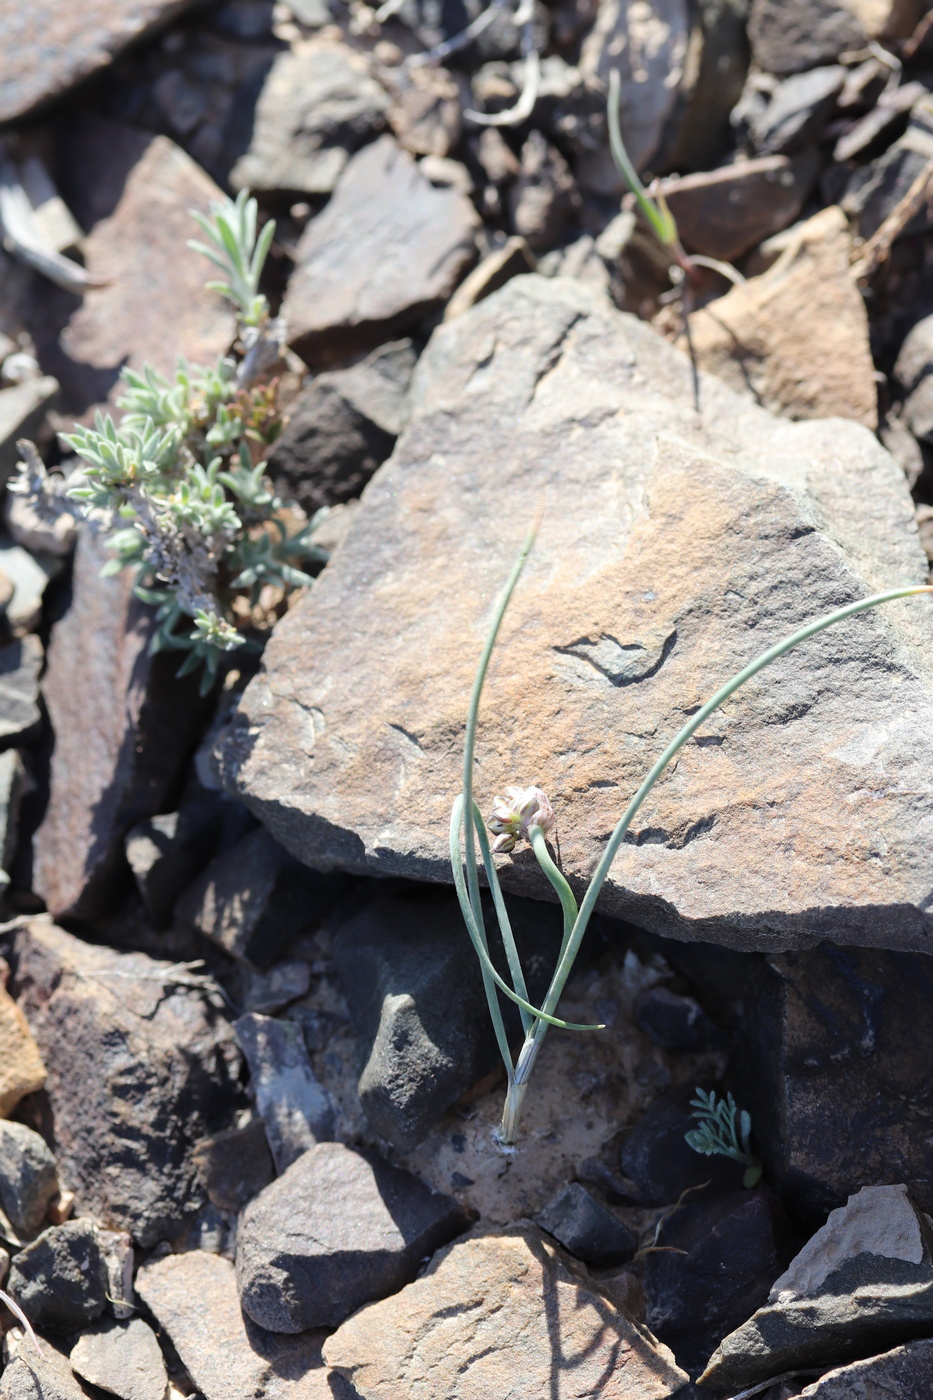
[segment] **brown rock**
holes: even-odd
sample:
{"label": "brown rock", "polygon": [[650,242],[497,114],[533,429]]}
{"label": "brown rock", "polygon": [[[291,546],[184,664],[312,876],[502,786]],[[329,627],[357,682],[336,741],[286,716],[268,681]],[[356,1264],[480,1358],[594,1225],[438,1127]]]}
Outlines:
{"label": "brown rock", "polygon": [[125,47],[190,7],[195,0],[84,0],[77,6],[66,0],[39,0],[33,4],[6,4],[0,14],[0,122],[8,122],[61,95],[90,74],[108,65]]}
{"label": "brown rock", "polygon": [[681,240],[688,251],[732,262],[767,237],[789,226],[798,216],[819,169],[819,157],[811,151],[795,157],[769,156],[737,163],[710,171],[662,180],[660,188],[677,223]]}
{"label": "brown rock", "polygon": [[130,877],[123,845],[124,834],[140,819],[162,810],[180,769],[195,741],[205,704],[197,697],[197,679],[176,680],[178,658],[174,653],[148,654],[155,621],[153,608],[134,599],[132,572],[102,579],[99,574],[107,555],[102,542],[85,529],[80,534],[74,569],[72,605],[53,628],[42,689],[55,737],[49,802],[33,845],[35,886],[53,915],[91,916],[113,906]]}
{"label": "brown rock", "polygon": [[873,429],[877,426],[877,393],[864,303],[849,267],[850,240],[846,218],[838,207],[829,207],[801,225],[790,245],[768,271],[691,316],[691,333],[699,367],[719,376],[737,391],[747,393],[773,412],[797,419],[839,417],[854,419]]}
{"label": "brown rock", "polygon": [[631,1322],[587,1276],[537,1231],[529,1227],[467,1238],[438,1253],[423,1277],[388,1299],[361,1309],[324,1342],[323,1353],[328,1366],[350,1382],[362,1400],[394,1400],[401,1395],[444,1396],[445,1400],[486,1400],[492,1396],[549,1396],[556,1400],[668,1400],[688,1379],[671,1354],[643,1328]]}
{"label": "brown rock", "polygon": [[395,70],[393,101],[387,117],[393,132],[401,145],[414,156],[447,157],[460,140],[461,126],[460,86],[452,74],[431,64]]}
{"label": "brown rock", "polygon": [[194,1251],[165,1257],[146,1264],[137,1274],[136,1290],[170,1338],[191,1378],[207,1400],[304,1400],[334,1400],[321,1357],[322,1330],[284,1336],[262,1330],[241,1312],[233,1263],[217,1255]]}
{"label": "brown rock", "polygon": [[[210,201],[222,199],[222,192],[191,158],[164,136],[151,137],[110,124],[93,123],[76,147],[76,157],[100,189],[96,197],[86,198],[92,214],[108,211],[93,227],[83,246],[89,270],[111,279],[110,285],[89,291],[62,331],[57,357],[50,358],[71,407],[76,410],[111,393],[124,363],[136,369],[149,362],[163,374],[171,374],[180,355],[195,363],[209,363],[228,348],[236,328],[232,312],[217,294],[204,291],[204,283],[211,279],[211,264],[185,244],[198,231],[189,211],[208,212]],[[115,171],[108,178],[122,189],[106,190],[107,180],[96,174],[95,163],[107,160],[107,143],[115,147]]]}
{"label": "brown rock", "polygon": [[61,1179],[76,1192],[78,1211],[118,1230],[126,1229],[143,1248],[179,1235],[202,1202],[192,1153],[195,1143],[230,1120],[240,1062],[219,997],[212,998],[196,984],[180,984],[168,965],[140,953],[122,954],[84,942],[56,927],[44,916],[20,924],[13,933],[10,960],[13,971],[12,986],[49,1068],[46,1085]]}
{"label": "brown rock", "polygon": [[837,60],[842,51],[864,49],[868,37],[856,12],[863,0],[752,0],[748,24],[754,64],[766,72],[783,75],[801,72]]}
{"label": "brown rock", "polygon": [[325,210],[309,223],[296,249],[296,270],[291,278],[283,309],[289,325],[290,344],[310,365],[335,359],[386,340],[447,299],[474,254],[474,236],[479,222],[470,200],[457,189],[433,187],[391,136],[383,136],[351,158]]}
{"label": "brown rock", "polygon": [[42,1088],[46,1077],[46,1071],[41,1055],[22,1011],[4,987],[0,984],[0,1118],[7,1118],[25,1095]]}
{"label": "brown rock", "polygon": [[[449,882],[448,832],[469,692],[495,599],[538,502],[545,518],[529,569],[512,602],[484,695],[477,750],[477,799],[486,812],[505,782],[539,782],[555,805],[564,869],[580,889],[629,797],[684,718],[762,649],[843,600],[928,575],[903,474],[869,431],[855,422],[793,423],[774,418],[709,376],[701,380],[701,415],[694,412],[688,361],[651,330],[575,280],[522,276],[435,332],[415,372],[411,419],[392,456],[370,483],[345,541],[311,593],[279,623],[219,753],[224,777],[300,860]],[[614,862],[601,907],[664,933],[752,947],[799,946],[827,938],[926,949],[930,930],[928,828],[933,810],[933,720],[926,602],[917,599],[828,632],[743,692],[657,786]],[[535,861],[521,856],[501,862],[507,888],[547,898]]]}

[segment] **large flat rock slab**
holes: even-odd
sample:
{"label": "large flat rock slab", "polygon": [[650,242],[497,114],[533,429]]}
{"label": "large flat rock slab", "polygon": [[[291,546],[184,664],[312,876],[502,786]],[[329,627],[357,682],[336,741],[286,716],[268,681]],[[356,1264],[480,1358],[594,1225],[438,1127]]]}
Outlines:
{"label": "large flat rock slab", "polygon": [[[553,801],[563,867],[580,890],[625,804],[670,737],[731,674],[803,622],[859,597],[927,577],[902,472],[867,429],[839,419],[793,423],[779,419],[704,376],[700,412],[694,410],[688,361],[653,332],[577,282],[523,276],[436,332],[416,371],[411,420],[391,459],[374,476],[347,538],[311,594],[278,626],[219,756],[226,784],[244,797],[281,842],[303,861],[446,882],[448,814],[457,791],[468,694],[494,601],[537,506],[545,512],[538,543],[504,626],[485,692],[477,749],[476,794],[484,812],[507,783],[538,783]],[[930,858],[933,829],[933,605],[915,598],[860,617],[812,640],[745,687],[686,749],[643,806],[605,886],[603,908],[667,935],[772,950],[822,940],[925,949],[932,926]],[[505,887],[544,899],[550,892],[528,851],[501,861]]]}

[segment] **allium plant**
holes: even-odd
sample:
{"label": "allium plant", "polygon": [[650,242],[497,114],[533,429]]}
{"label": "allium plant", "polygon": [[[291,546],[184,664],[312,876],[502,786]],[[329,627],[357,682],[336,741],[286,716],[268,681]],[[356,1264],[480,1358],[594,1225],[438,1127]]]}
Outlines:
{"label": "allium plant", "polygon": [[61,437],[82,463],[67,479],[46,471],[33,445],[20,442],[21,470],[8,489],[28,497],[49,521],[66,512],[88,518],[108,531],[107,544],[114,556],[104,571],[136,570],[136,595],[155,606],[159,623],[151,648],[184,651],[179,676],[201,667],[202,691],[213,683],[223,654],[249,643],[241,627],[269,583],[278,598],[313,581],[301,565],[327,558],[309,539],[314,522],[291,526],[294,517],[268,487],[261,459],[281,429],[277,379],[272,373],[283,352],[284,324],[273,318],[259,282],[275,229],[271,220],[257,233],[257,202],[242,191],[235,201],[213,202],[210,217],[193,214],[208,241],[189,244],[215,264],[224,279],[205,284],[231,301],[237,312],[237,351],[204,368],[180,359],[172,380],[150,367],[122,370],[121,422],[98,412],[93,429],[82,426]]}
{"label": "allium plant", "polygon": [[[485,823],[473,793],[473,775],[479,705],[488,666],[502,620],[533,543],[534,530],[528,536],[497,603],[472,688],[465,733],[462,791],[453,804],[450,827],[450,853],[453,877],[463,917],[481,967],[489,1011],[507,1075],[507,1093],[498,1139],[506,1147],[516,1142],[522,1106],[534,1066],[549,1026],[578,1031],[601,1030],[604,1026],[571,1024],[556,1016],[557,1006],[606,878],[635,815],[671,760],[713,713],[747,681],[795,647],[830,626],[886,602],[933,592],[933,585],[916,585],[894,589],[857,601],[814,620],[764,651],[722,686],[674,736],[634,794],[613,831],[580,904],[552,856],[548,840],[556,819],[552,805],[538,787],[507,787],[508,800],[496,797],[493,816]],[[563,915],[563,937],[556,967],[541,1006],[531,1004],[500,884],[493,852],[510,853],[519,841],[527,841],[559,900]],[[491,961],[484,924],[476,846],[498,920],[510,980],[502,976]],[[502,1016],[500,996],[518,1005],[524,1039],[514,1057]],[[487,825],[496,838],[494,847],[489,843]],[[737,1138],[738,1151],[748,1146]]]}

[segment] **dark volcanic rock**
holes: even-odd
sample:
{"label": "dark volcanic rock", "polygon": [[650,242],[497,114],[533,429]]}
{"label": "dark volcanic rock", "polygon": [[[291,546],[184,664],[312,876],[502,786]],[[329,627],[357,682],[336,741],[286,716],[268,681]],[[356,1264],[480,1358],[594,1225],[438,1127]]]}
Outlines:
{"label": "dark volcanic rock", "polygon": [[[933,153],[933,96],[927,94],[918,100],[912,108],[906,131],[880,158],[856,173],[851,191],[842,202],[848,213],[855,215],[859,235],[867,240],[907,194],[916,179],[925,171]],[[922,205],[906,228],[910,231],[930,226],[930,215],[926,206]]]}
{"label": "dark volcanic rock", "polygon": [[722,1338],[746,1320],[766,1299],[790,1252],[786,1247],[789,1230],[777,1201],[766,1191],[740,1191],[682,1207],[664,1222],[657,1240],[660,1249],[645,1256],[644,1284],[647,1303],[646,1322],[653,1332],[674,1351],[679,1363],[694,1373],[704,1366]]}
{"label": "dark volcanic rock", "polygon": [[208,1132],[230,1120],[236,1089],[238,1058],[229,1026],[218,1008],[203,992],[162,976],[169,965],[140,954],[124,955],[82,942],[40,917],[20,924],[11,938],[12,986],[50,1069],[46,1084],[54,1125],[56,1153],[64,1182],[75,1191],[79,1210],[91,1212],[103,1223],[127,1230],[144,1248],[178,1235],[200,1203],[192,1147]]}
{"label": "dark volcanic rock", "polygon": [[639,1243],[633,1233],[579,1183],[572,1182],[535,1217],[536,1223],[574,1256],[589,1264],[604,1266],[625,1262],[633,1257]]}
{"label": "dark volcanic rock", "polygon": [[903,412],[904,421],[915,436],[928,439],[933,438],[933,316],[927,316],[918,321],[911,329],[903,343],[894,368],[894,378],[905,393]]}
{"label": "dark volcanic rock", "polygon": [[106,1307],[108,1288],[107,1272],[94,1222],[88,1219],[79,1219],[47,1229],[13,1258],[8,1284],[9,1291],[38,1330],[72,1331],[99,1318]]}
{"label": "dark volcanic rock", "polygon": [[641,1029],[657,1044],[663,1048],[676,1051],[710,1047],[724,1044],[722,1032],[710,1019],[695,998],[671,992],[668,988],[659,985],[647,989],[639,995],[634,1008],[634,1018]]}
{"label": "dark volcanic rock", "polygon": [[820,140],[830,119],[846,79],[846,70],[838,64],[817,68],[788,77],[780,86],[760,118],[753,124],[751,134],[756,146],[762,153],[790,155],[805,146]]}
{"label": "dark volcanic rock", "polygon": [[65,0],[39,0],[31,5],[4,5],[0,18],[0,122],[5,123],[26,114],[38,106],[61,95],[90,74],[109,65],[125,47],[193,5],[196,0],[83,0],[78,7]]}
{"label": "dark volcanic rock", "polygon": [[199,1250],[154,1259],[140,1269],[136,1280],[138,1293],[171,1341],[193,1381],[206,1400],[334,1400],[320,1352],[324,1334],[318,1331],[289,1336],[270,1333],[255,1325],[241,1310],[233,1263],[222,1257]]}
{"label": "dark volcanic rock", "polygon": [[747,1015],[734,1065],[738,1098],[752,1110],[756,1141],[776,1185],[791,1210],[813,1224],[864,1184],[906,1181],[926,1209],[933,1209],[933,1088],[929,1073],[933,1035],[926,1009],[933,998],[933,962],[929,956],[827,946],[812,950],[773,955],[761,966],[747,992]]}
{"label": "dark volcanic rock", "polygon": [[416,357],[412,342],[407,340],[381,347],[352,368],[321,373],[290,405],[289,420],[267,459],[269,474],[279,494],[296,501],[308,512],[356,498],[379,465],[389,457],[404,420],[404,403]]}
{"label": "dark volcanic rock", "polygon": [[380,128],[390,100],[382,87],[370,76],[366,58],[346,45],[322,38],[306,45],[298,52],[287,51],[279,55],[266,77],[256,110],[254,130],[249,150],[238,162],[230,177],[235,189],[316,194],[330,194],[350,155]]}
{"label": "dark volcanic rock", "polygon": [[[359,1095],[370,1126],[395,1147],[410,1148],[419,1142],[457,1099],[499,1061],[498,1052],[490,1025],[481,975],[455,897],[437,892],[433,897],[384,896],[372,902],[338,929],[333,945],[335,962],[366,1060],[359,1081]],[[544,996],[547,983],[540,970],[556,965],[562,924],[555,908],[525,900],[508,899],[510,919],[522,963],[529,970],[528,987],[531,998]],[[490,916],[490,945],[494,960],[506,971]],[[505,1010],[506,1025],[513,1036],[520,1033],[518,1019]]]}
{"label": "dark volcanic rock", "polygon": [[289,327],[290,345],[310,364],[328,363],[390,338],[445,301],[474,256],[478,220],[471,201],[457,189],[433,187],[394,139],[386,134],[354,156],[347,165],[326,208],[309,223],[296,248],[296,269],[290,280],[283,308]]}
{"label": "dark volcanic rock", "polygon": [[290,1168],[247,1206],[240,1220],[237,1244],[237,1277],[243,1311],[259,1325],[277,1332],[297,1333],[312,1327],[337,1326],[364,1303],[395,1292],[414,1277],[421,1260],[462,1230],[467,1222],[454,1199],[435,1193],[409,1173],[386,1163],[373,1154],[360,1152],[338,1143],[322,1143],[303,1154]]}
{"label": "dark volcanic rock", "polygon": [[196,1144],[193,1155],[200,1179],[211,1202],[220,1209],[236,1213],[275,1178],[275,1172],[263,1119],[255,1119],[245,1127],[226,1130]]}
{"label": "dark volcanic rock", "polygon": [[41,1136],[23,1124],[0,1120],[0,1208],[16,1232],[23,1237],[30,1237],[38,1231],[45,1220],[50,1200],[57,1194],[59,1187],[55,1158]]}
{"label": "dark volcanic rock", "polygon": [[287,941],[304,928],[316,926],[329,913],[344,884],[342,877],[308,871],[299,866],[262,826],[247,834],[213,859],[200,876],[177,902],[176,911],[179,922],[190,924],[233,957],[245,959],[261,968],[271,966]]}
{"label": "dark volcanic rock", "polygon": [[42,690],[55,737],[48,807],[33,842],[34,886],[54,916],[97,917],[116,905],[130,878],[122,843],[127,830],[141,819],[162,809],[195,742],[204,711],[196,678],[176,680],[176,653],[148,654],[155,621],[153,609],[134,598],[132,571],[103,579],[99,573],[109,554],[88,528],[81,531],[75,560],[71,606],[53,628]]}
{"label": "dark volcanic rock", "polygon": [[766,1303],[749,1320],[722,1341],[699,1380],[717,1389],[739,1390],[788,1371],[840,1364],[910,1340],[933,1328],[933,1225],[911,1200],[904,1186],[867,1186],[851,1197],[846,1206],[832,1212],[824,1226],[812,1237],[772,1287]]}
{"label": "dark volcanic rock", "polygon": [[767,73],[794,74],[836,61],[844,51],[864,49],[867,35],[850,7],[841,0],[752,0],[749,27],[753,62]]}
{"label": "dark volcanic rock", "polygon": [[794,157],[768,156],[729,165],[715,170],[666,179],[659,186],[676,220],[683,244],[690,251],[732,262],[766,238],[791,225],[798,216],[819,172],[820,160],[816,153],[807,151]]}
{"label": "dark volcanic rock", "polygon": [[697,1199],[705,1182],[712,1191],[734,1191],[741,1187],[744,1172],[741,1164],[720,1156],[709,1157],[696,1152],[685,1142],[685,1134],[696,1126],[690,1105],[696,1091],[690,1086],[683,1086],[659,1097],[626,1135],[621,1150],[621,1170],[632,1186],[634,1199],[643,1204],[656,1205],[676,1203],[684,1192],[690,1190],[692,1199]]}
{"label": "dark volcanic rock", "polygon": [[366,1059],[359,1083],[360,1099],[371,1127],[393,1145],[406,1149],[418,1143],[452,1103],[496,1063],[496,1050],[486,1022],[485,996],[476,958],[467,938],[457,901],[449,896],[440,901],[387,896],[378,899],[340,927],[334,941],[334,957]]}
{"label": "dark volcanic rock", "polygon": [[126,856],[146,908],[156,929],[168,928],[177,899],[219,849],[231,845],[254,825],[253,819],[244,807],[194,783],[189,788],[178,811],[149,817],[134,826],[127,835],[125,843]]}

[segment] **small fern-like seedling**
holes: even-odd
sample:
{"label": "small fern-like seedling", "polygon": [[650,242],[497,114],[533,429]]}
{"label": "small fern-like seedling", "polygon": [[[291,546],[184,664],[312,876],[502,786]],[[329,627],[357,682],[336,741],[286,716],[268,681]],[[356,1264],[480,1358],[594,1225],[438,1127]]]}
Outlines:
{"label": "small fern-like seedling", "polygon": [[731,1093],[718,1100],[715,1091],[705,1092],[697,1087],[695,1097],[690,1102],[698,1127],[685,1133],[685,1140],[694,1151],[706,1156],[719,1155],[733,1159],[746,1167],[743,1183],[746,1188],[754,1187],[762,1177],[763,1167],[759,1159],[751,1150],[751,1118],[747,1110],[739,1110]]}

